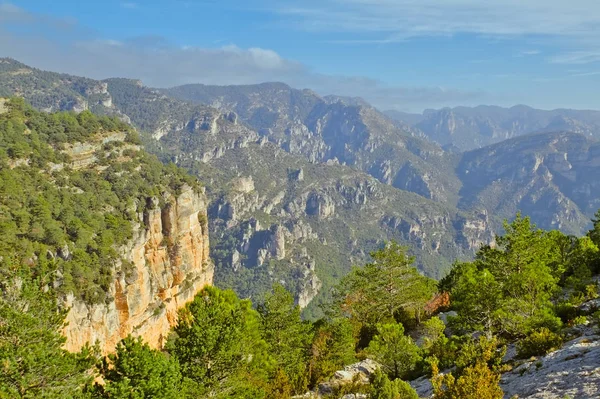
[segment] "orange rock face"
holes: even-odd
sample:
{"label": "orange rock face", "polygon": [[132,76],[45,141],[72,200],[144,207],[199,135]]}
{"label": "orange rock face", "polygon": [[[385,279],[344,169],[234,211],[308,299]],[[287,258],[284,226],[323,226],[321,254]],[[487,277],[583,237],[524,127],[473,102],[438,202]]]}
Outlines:
{"label": "orange rock face", "polygon": [[87,343],[93,344],[98,342],[104,354],[112,352],[119,341],[128,335],[140,336],[153,348],[163,347],[170,329],[177,323],[177,311],[192,299],[204,286],[212,284],[214,267],[209,258],[208,226],[206,213],[207,205],[204,195],[185,187],[179,196],[163,195],[163,206],[158,205],[160,201],[156,197],[149,200],[152,209],[139,215],[140,220],[131,242],[120,249],[122,257],[130,262],[132,266],[116,265],[114,283],[109,294],[112,300],[107,304],[89,305],[71,296],[65,301],[70,308],[64,333],[67,339],[66,348],[71,351],[77,351]]}

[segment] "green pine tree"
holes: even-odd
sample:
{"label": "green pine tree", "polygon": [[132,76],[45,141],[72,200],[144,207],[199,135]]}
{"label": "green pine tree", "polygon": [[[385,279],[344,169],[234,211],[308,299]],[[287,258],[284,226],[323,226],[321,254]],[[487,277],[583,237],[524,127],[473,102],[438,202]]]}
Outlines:
{"label": "green pine tree", "polygon": [[165,354],[151,348],[139,338],[135,339],[130,336],[120,342],[116,348],[116,352],[104,359],[100,368],[103,384],[95,387],[96,397],[118,399],[175,399],[180,398],[182,378],[177,361]]}
{"label": "green pine tree", "polygon": [[335,302],[341,313],[364,325],[374,325],[381,322],[389,322],[395,319],[399,313],[409,311],[418,324],[424,311],[424,307],[435,291],[435,281],[421,275],[413,265],[414,257],[406,255],[406,248],[392,241],[386,247],[372,253],[373,262],[367,264],[361,268],[354,268],[350,274],[343,279],[338,288]]}
{"label": "green pine tree", "polygon": [[93,366],[96,360],[94,351],[86,347],[79,353],[70,353],[62,348],[66,340],[61,334],[67,312],[57,310],[56,294],[49,290],[41,279],[32,280],[24,273],[18,274],[4,270],[0,274],[0,399],[17,398],[77,398],[84,397],[84,391],[91,382]]}
{"label": "green pine tree", "polygon": [[365,350],[369,357],[381,364],[383,369],[392,379],[405,378],[415,369],[417,362],[422,359],[419,354],[419,349],[412,339],[404,334],[404,329],[401,323],[390,323],[386,324],[378,324],[376,334]]}
{"label": "green pine tree", "polygon": [[268,354],[266,345],[260,336],[257,311],[253,310],[249,300],[239,300],[232,290],[220,290],[214,287],[206,287],[180,313],[179,323],[174,330],[174,335],[167,343],[168,350],[179,362],[182,375],[189,381],[192,390],[207,395],[215,395],[225,398],[263,397],[266,379],[273,369],[273,364]]}
{"label": "green pine tree", "polygon": [[600,208],[595,214],[593,220],[592,218],[593,227],[588,233],[588,235],[594,243],[596,246],[600,247]]}
{"label": "green pine tree", "polygon": [[269,347],[269,351],[276,360],[278,367],[284,370],[292,384],[296,393],[304,393],[308,384],[307,371],[307,365],[309,353],[309,347],[312,337],[310,325],[302,321],[300,307],[294,304],[293,296],[282,286],[276,283],[273,288],[273,292],[266,296],[264,303],[258,306],[261,323],[261,332]]}

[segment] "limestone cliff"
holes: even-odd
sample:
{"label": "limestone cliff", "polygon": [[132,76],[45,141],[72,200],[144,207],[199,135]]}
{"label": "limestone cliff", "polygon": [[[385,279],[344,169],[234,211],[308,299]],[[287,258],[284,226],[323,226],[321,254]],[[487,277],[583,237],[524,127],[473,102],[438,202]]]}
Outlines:
{"label": "limestone cliff", "polygon": [[148,210],[138,215],[139,221],[134,231],[134,238],[119,250],[125,262],[115,266],[115,279],[109,294],[110,300],[108,304],[89,305],[71,296],[65,301],[70,308],[64,333],[67,339],[66,348],[75,352],[87,343],[99,342],[102,353],[111,352],[120,340],[130,334],[141,337],[153,347],[157,348],[163,346],[170,329],[177,321],[177,310],[193,299],[196,293],[205,286],[212,283],[214,269],[209,257],[208,226],[206,212],[207,208],[204,194],[195,192],[186,185],[177,196],[166,192],[162,198],[148,198]]}

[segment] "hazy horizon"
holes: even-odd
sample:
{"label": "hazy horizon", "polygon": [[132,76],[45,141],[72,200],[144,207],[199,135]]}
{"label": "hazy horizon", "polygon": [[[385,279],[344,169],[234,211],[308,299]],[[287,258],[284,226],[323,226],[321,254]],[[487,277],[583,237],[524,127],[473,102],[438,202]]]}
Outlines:
{"label": "hazy horizon", "polygon": [[56,2],[14,0],[0,3],[0,54],[39,68],[100,79],[115,76],[140,79],[151,87],[166,87],[189,83],[228,85],[281,81],[298,88],[308,88],[320,94],[361,97],[381,110],[393,109],[406,112],[420,112],[424,109],[463,105],[495,104],[501,106],[524,104],[541,109],[600,109],[600,99],[596,94],[600,89],[600,3],[591,0],[530,2],[492,0],[483,6],[475,0],[428,0],[422,1],[352,0],[341,3],[336,0],[306,1],[299,5],[291,1],[255,0],[243,3],[231,0],[165,1],[126,2],[114,0],[84,3],[71,0]]}

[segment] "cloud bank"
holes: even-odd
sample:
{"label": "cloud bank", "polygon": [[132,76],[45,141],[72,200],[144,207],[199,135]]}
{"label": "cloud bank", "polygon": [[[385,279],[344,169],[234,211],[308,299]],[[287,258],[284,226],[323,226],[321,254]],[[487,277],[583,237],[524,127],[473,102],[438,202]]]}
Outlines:
{"label": "cloud bank", "polygon": [[596,0],[387,0],[304,0],[300,3],[292,0],[264,0],[275,13],[285,20],[285,25],[312,32],[339,34],[352,37],[332,41],[336,43],[359,44],[372,43],[381,44],[398,42],[417,37],[433,37],[469,34],[503,39],[524,38],[537,42],[551,43],[559,48],[559,53],[548,58],[549,63],[572,64],[583,64],[600,62],[600,1]]}
{"label": "cloud bank", "polygon": [[287,17],[302,29],[336,32],[378,32],[389,33],[391,38],[443,35],[462,33],[470,33],[490,35],[537,35],[583,37],[600,37],[600,3],[596,0],[488,0],[484,1],[478,0],[304,0],[300,3],[292,0],[281,0],[270,4],[277,12]]}
{"label": "cloud bank", "polygon": [[[385,109],[420,110],[426,107],[435,107],[480,100],[485,94],[481,92],[431,87],[396,87],[377,80],[358,76],[340,76],[319,74],[304,64],[281,57],[276,51],[256,47],[244,49],[231,45],[216,48],[182,47],[172,45],[159,37],[140,37],[124,41],[119,41],[95,37],[83,27],[61,20],[33,14],[11,4],[0,4],[0,56],[8,56],[37,68],[74,74],[99,79],[111,77],[124,77],[140,79],[147,85],[155,87],[167,87],[190,83],[225,85],[253,84],[270,81],[281,81],[298,88],[309,88],[323,95],[360,96],[376,106]],[[19,27],[18,34],[12,30],[11,26]],[[28,34],[22,34],[27,28],[31,28]]]}

